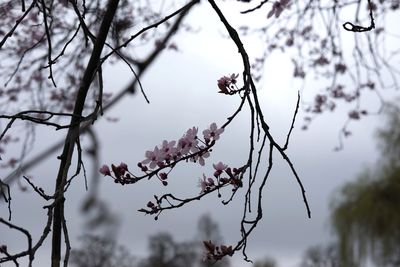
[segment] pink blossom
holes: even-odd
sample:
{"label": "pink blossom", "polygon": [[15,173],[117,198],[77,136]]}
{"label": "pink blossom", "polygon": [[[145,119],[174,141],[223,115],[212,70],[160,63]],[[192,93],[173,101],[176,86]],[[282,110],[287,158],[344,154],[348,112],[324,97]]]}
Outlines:
{"label": "pink blossom", "polygon": [[[201,166],[204,166],[205,164],[205,158],[208,158],[210,155],[209,151],[206,151],[202,153],[197,155],[190,158],[190,161],[194,162],[198,162]],[[204,146],[201,146],[197,149],[200,150],[201,150],[205,148]]]}
{"label": "pink blossom", "polygon": [[217,80],[217,84],[220,90],[219,93],[230,94],[231,92],[231,86],[232,84],[236,84],[236,80],[238,76],[238,74],[232,74],[228,77],[229,76],[224,76]]}
{"label": "pink blossom", "polygon": [[228,166],[224,164],[221,162],[220,162],[216,164],[213,164],[214,169],[217,171],[221,172],[225,170]]}
{"label": "pink blossom", "polygon": [[272,10],[268,13],[267,18],[269,18],[273,16],[274,14],[277,19],[280,16],[284,9],[288,7],[290,5],[290,1],[292,0],[277,0],[273,5]]}
{"label": "pink blossom", "polygon": [[218,129],[216,123],[212,123],[210,126],[210,128],[203,131],[204,138],[206,141],[209,140],[213,139],[214,140],[218,140],[221,133],[222,134],[224,131],[223,127]]}
{"label": "pink blossom", "polygon": [[168,142],[169,141],[164,140],[161,146],[161,150],[162,156],[164,159],[168,161],[172,159],[174,156],[176,152],[177,148],[175,148],[176,141],[172,141]]}
{"label": "pink blossom", "polygon": [[111,176],[111,173],[109,167],[107,165],[103,165],[99,170],[99,172],[105,176]]}
{"label": "pink blossom", "polygon": [[198,132],[198,128],[194,127],[190,128],[189,128],[186,133],[187,138],[188,137],[192,137],[195,138]]}
{"label": "pink blossom", "polygon": [[201,189],[201,192],[199,193],[203,193],[205,190],[207,186],[206,176],[203,174],[203,179],[199,178],[199,182],[198,185]]}
{"label": "pink blossom", "polygon": [[198,129],[199,128],[193,127],[189,129],[188,129],[185,135],[178,141],[178,145],[177,146],[179,151],[184,155],[188,154],[190,152],[194,153],[198,151],[197,145],[198,143],[197,137]]}
{"label": "pink blossom", "polygon": [[214,170],[215,168],[214,177],[216,177],[216,178],[221,175],[223,171],[227,168],[227,165],[226,165],[221,162],[217,163],[219,164],[213,164]]}
{"label": "pink blossom", "polygon": [[198,156],[198,161],[201,166],[204,166],[205,164],[205,158],[207,158],[211,155],[210,154],[208,151]]}
{"label": "pink blossom", "polygon": [[157,146],[156,146],[153,151],[146,151],[145,156],[147,158],[140,163],[145,164],[149,164],[149,167],[152,169],[154,169],[160,161],[161,163],[162,161],[161,157],[161,152]]}
{"label": "pink blossom", "polygon": [[128,167],[126,163],[123,162],[122,161],[118,167],[121,171],[125,172],[128,171]]}
{"label": "pink blossom", "polygon": [[201,194],[207,191],[210,187],[214,186],[214,180],[211,178],[207,178],[204,173],[203,175],[203,179],[199,178],[199,182],[198,185],[201,189],[200,195]]}
{"label": "pink blossom", "polygon": [[220,90],[220,93],[229,94],[229,93],[228,89],[230,85],[230,81],[228,77],[225,76],[223,77],[218,80],[217,79],[217,84]]}

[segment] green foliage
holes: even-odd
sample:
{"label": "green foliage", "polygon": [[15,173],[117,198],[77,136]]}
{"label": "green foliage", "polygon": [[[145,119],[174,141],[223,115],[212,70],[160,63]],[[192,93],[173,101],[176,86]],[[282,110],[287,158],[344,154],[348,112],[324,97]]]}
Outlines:
{"label": "green foliage", "polygon": [[345,185],[334,200],[332,206],[332,222],[333,228],[338,238],[340,256],[346,266],[360,266],[368,257],[379,266],[400,266],[400,125],[399,110],[393,106],[387,111],[388,121],[387,126],[378,132],[379,141],[381,152],[381,158],[373,169],[365,170],[355,181]]}
{"label": "green foliage", "polygon": [[386,109],[386,126],[383,128],[377,131],[378,142],[379,146],[378,146],[381,152],[383,159],[391,165],[399,166],[400,160],[400,115],[399,117],[400,111],[400,107],[393,105],[389,105]]}

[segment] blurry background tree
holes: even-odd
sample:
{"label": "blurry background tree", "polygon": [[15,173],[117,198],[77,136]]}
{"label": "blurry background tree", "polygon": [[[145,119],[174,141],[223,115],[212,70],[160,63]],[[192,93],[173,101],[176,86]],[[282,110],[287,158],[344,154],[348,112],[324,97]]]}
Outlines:
{"label": "blurry background tree", "polygon": [[254,265],[252,266],[257,267],[277,267],[275,260],[274,260],[271,258],[268,257],[262,260],[259,260],[255,261]]}
{"label": "blurry background tree", "polygon": [[[82,157],[81,134],[87,133],[93,144],[90,154],[98,168],[96,137],[89,129],[96,120],[129,93],[140,90],[145,100],[149,101],[140,80],[143,74],[163,51],[179,49],[171,38],[180,29],[191,32],[191,26],[184,23],[184,19],[199,1],[177,1],[152,4],[147,1],[110,0],[103,1],[1,0],[0,5],[0,57],[0,80],[4,87],[0,89],[0,115],[2,131],[0,135],[0,155],[4,162],[1,166],[13,171],[0,180],[0,191],[7,205],[8,219],[0,218],[2,224],[26,236],[29,245],[11,253],[2,243],[0,262],[17,262],[18,258],[27,257],[31,266],[37,251],[52,233],[52,266],[60,266],[62,241],[65,241],[65,261],[68,261],[70,246],[64,209],[65,193],[79,175],[84,177],[86,186],[86,171]],[[284,144],[278,144],[272,135],[259,103],[256,88],[261,82],[268,83],[267,77],[262,82],[264,65],[273,53],[284,53],[292,57],[293,77],[300,80],[303,89],[317,77],[320,88],[319,92],[302,90],[303,98],[302,107],[312,115],[305,118],[304,129],[319,114],[327,110],[334,110],[339,101],[349,103],[347,120],[341,131],[341,137],[351,135],[346,125],[380,109],[363,106],[363,97],[371,92],[384,105],[383,89],[398,89],[396,62],[399,52],[395,44],[399,40],[393,32],[397,25],[385,22],[400,9],[400,1],[295,1],[281,0],[272,2],[240,1],[244,5],[238,5],[237,0],[219,4],[209,0],[206,8],[221,20],[221,27],[234,43],[243,61],[241,77],[222,77],[217,84],[224,95],[239,95],[241,102],[222,128],[210,127],[209,132],[222,131],[235,117],[246,103],[251,112],[250,143],[249,156],[240,167],[227,171],[228,178],[220,176],[227,166],[217,164],[217,183],[204,177],[201,194],[183,200],[169,194],[150,202],[144,211],[157,216],[164,210],[179,207],[214,192],[227,185],[234,186],[233,197],[238,188],[248,184],[243,206],[250,207],[251,192],[259,191],[259,200],[273,164],[272,156],[276,150],[284,159],[299,185],[308,216],[310,212],[302,183],[287,152],[291,129]],[[47,220],[39,232],[43,234],[33,242],[31,233],[12,221],[11,191],[10,186],[14,180],[29,186],[43,199]],[[29,177],[19,178],[54,151],[58,152],[59,168],[52,185],[35,185]],[[36,125],[49,126],[63,133],[58,136],[62,141],[39,154],[30,161],[26,160],[28,153],[34,150]],[[231,255],[234,251],[243,250],[244,257],[248,237],[262,217],[262,204],[258,201],[256,212],[250,215],[250,208],[245,210],[241,223],[241,238],[233,248],[226,248],[224,254]],[[103,85],[108,78],[106,68],[115,63],[123,63],[130,70],[131,82],[112,95]],[[251,25],[240,27],[240,36],[223,13],[231,7],[239,8],[245,14],[262,13],[264,18],[259,26]],[[259,35],[265,46],[260,54],[251,54],[252,64],[241,40],[243,35],[249,37]],[[143,178],[128,173],[127,164],[112,167],[116,182],[121,184],[134,183]],[[198,151],[180,160],[204,162],[217,138],[197,147]],[[146,166],[139,167],[149,178],[156,177],[166,186],[166,175],[161,179],[158,174],[166,165],[153,161],[160,168],[151,173],[146,171]],[[262,154],[269,158],[265,173],[257,177]],[[153,241],[155,247],[174,242],[165,235],[163,239]],[[102,208],[90,197],[86,207]],[[290,130],[293,126],[298,109],[296,109]],[[74,173],[69,167],[76,163]],[[179,203],[171,204],[171,198]],[[167,201],[171,206],[162,206]],[[249,183],[242,181],[245,176]]]}
{"label": "blurry background tree", "polygon": [[[127,267],[201,267],[210,266],[227,267],[231,266],[228,257],[216,262],[206,261],[203,256],[203,247],[198,245],[193,245],[193,243],[202,243],[202,240],[211,240],[217,243],[222,243],[223,239],[219,230],[219,225],[213,220],[209,214],[203,214],[200,218],[198,224],[198,232],[194,241],[188,241],[178,242],[168,233],[158,233],[149,237],[148,251],[149,255],[141,260],[130,252],[128,248],[118,245],[113,235],[104,235],[86,234],[81,237],[81,247],[71,251],[71,262],[72,266],[81,267],[112,267],[116,266]],[[252,267],[277,267],[275,261],[269,257],[255,261]],[[305,267],[328,267],[328,265],[305,265]],[[107,223],[102,226],[112,226]]]}
{"label": "blurry background tree", "polygon": [[340,263],[337,246],[334,242],[334,244],[324,245],[318,245],[308,248],[305,253],[302,261],[299,267],[345,267],[346,265]]}
{"label": "blurry background tree", "polygon": [[[218,223],[212,220],[211,216],[208,214],[204,214],[199,218],[198,227],[198,232],[197,236],[200,249],[203,250],[203,241],[211,241],[215,244],[222,244],[224,241],[221,235]],[[226,257],[221,260],[216,262],[214,261],[209,261],[203,256],[205,255],[200,255],[201,257],[199,261],[200,263],[199,267],[209,267],[213,266],[218,267],[230,267],[229,259]]]}
{"label": "blurry background tree", "polygon": [[175,242],[172,236],[168,233],[159,233],[154,235],[149,238],[149,254],[148,258],[139,263],[139,267],[194,267],[196,264],[197,252],[191,241],[187,243],[185,242],[179,243]]}
{"label": "blurry background tree", "polygon": [[137,266],[137,260],[131,253],[128,249],[122,246],[117,245],[116,241],[112,237],[108,236],[85,235],[81,237],[82,247],[71,250],[71,265],[77,267],[132,267]]}
{"label": "blurry background tree", "polygon": [[387,107],[385,111],[387,119],[386,127],[378,131],[379,148],[381,152],[381,158],[374,167],[368,168],[361,173],[357,180],[344,185],[340,192],[333,201],[332,208],[332,223],[339,242],[338,244],[339,256],[343,263],[341,266],[364,266],[367,260],[372,260],[378,266],[400,266],[400,147],[400,109],[394,104]]}
{"label": "blurry background tree", "polygon": [[[175,241],[172,235],[168,233],[157,233],[149,237],[148,252],[148,256],[140,260],[129,252],[129,248],[118,245],[115,239],[118,223],[101,220],[97,226],[108,228],[112,228],[113,230],[100,231],[100,235],[93,232],[94,228],[86,228],[90,233],[84,234],[81,238],[81,247],[71,250],[71,265],[78,267],[112,267],[116,266],[127,267],[201,267],[208,266],[229,267],[229,259],[225,258],[217,262],[205,261],[203,251],[202,240],[211,240],[214,242],[222,243],[222,237],[217,223],[213,221],[209,214],[205,214],[200,217],[198,224],[198,232],[195,239],[181,242]],[[94,222],[90,219],[90,226]],[[256,266],[259,267],[264,267],[264,265]],[[270,266],[274,265],[265,265],[265,267]]]}

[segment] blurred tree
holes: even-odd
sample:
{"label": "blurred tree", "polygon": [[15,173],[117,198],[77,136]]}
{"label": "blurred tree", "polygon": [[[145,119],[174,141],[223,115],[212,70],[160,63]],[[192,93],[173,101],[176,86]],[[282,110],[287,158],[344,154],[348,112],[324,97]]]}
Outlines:
{"label": "blurred tree", "polygon": [[346,267],[340,263],[336,244],[331,244],[327,246],[319,245],[311,247],[306,251],[303,257],[302,263],[299,265],[302,267]]}
{"label": "blurred tree", "polygon": [[[199,218],[198,225],[198,238],[200,239],[201,249],[204,249],[202,241],[210,241],[215,244],[223,244],[223,239],[219,227],[218,223],[212,219],[210,214],[204,214]],[[211,260],[207,260],[206,258],[202,256],[199,262],[199,267],[229,267],[230,265],[229,258],[225,257],[221,260],[216,262]]]}
{"label": "blurred tree", "polygon": [[377,132],[381,151],[381,158],[374,167],[366,170],[359,176],[357,180],[344,185],[332,204],[332,223],[339,242],[339,254],[344,266],[363,266],[368,257],[379,266],[400,266],[400,163],[399,159],[400,151],[400,115],[399,108],[393,105],[386,110],[387,120],[386,127]]}
{"label": "blurred tree", "polygon": [[274,259],[268,257],[262,260],[258,260],[254,262],[253,267],[277,267],[277,265]]}
{"label": "blurred tree", "polygon": [[172,236],[168,233],[161,233],[153,235],[149,239],[149,254],[148,258],[140,262],[138,266],[141,267],[191,267],[195,266],[196,262],[197,254],[195,245],[191,242],[187,242],[179,243],[175,242]]}
{"label": "blurred tree", "polygon": [[223,239],[220,231],[218,223],[212,219],[211,215],[207,213],[200,216],[198,223],[198,236],[200,240],[210,240],[214,243],[222,243]]}
{"label": "blurred tree", "polygon": [[[139,261],[129,253],[127,248],[117,244],[116,233],[118,226],[118,221],[108,219],[116,216],[110,212],[104,202],[101,209],[94,209],[93,213],[100,213],[104,215],[100,216],[86,213],[87,223],[86,233],[81,237],[82,247],[71,251],[71,263],[77,267],[109,267],[114,266],[131,267],[135,266],[144,267],[192,267],[204,267],[208,266],[223,267],[230,267],[229,258],[224,258],[219,261],[204,261],[202,255],[204,249],[201,240],[211,240],[218,244],[222,243],[222,237],[220,233],[218,223],[214,221],[209,214],[202,215],[199,219],[198,226],[198,235],[194,241],[176,242],[169,233],[159,233],[149,237],[149,256]],[[91,233],[95,231],[99,234]],[[102,203],[98,200],[97,203]]]}
{"label": "blurred tree", "polygon": [[71,250],[71,259],[70,259],[72,266],[79,267],[134,267],[138,265],[136,265],[137,259],[133,256],[128,251],[125,247],[117,245],[116,241],[108,236],[84,235],[81,239],[84,245],[80,248]]}

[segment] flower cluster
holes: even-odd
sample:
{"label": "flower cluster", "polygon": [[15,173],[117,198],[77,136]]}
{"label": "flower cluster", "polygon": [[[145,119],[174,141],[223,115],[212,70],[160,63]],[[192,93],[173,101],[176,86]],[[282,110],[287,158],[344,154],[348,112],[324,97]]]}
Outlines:
{"label": "flower cluster", "polygon": [[[221,162],[217,164],[213,164],[214,170],[215,170],[214,175],[213,173],[214,178],[208,177],[208,179],[204,173],[202,178],[199,179],[199,186],[201,189],[200,194],[206,193],[216,188],[219,188],[226,185],[232,185],[233,187],[232,191],[236,191],[240,187],[242,186],[242,182],[239,175],[243,172],[241,168],[231,168]],[[222,176],[225,174],[226,176]]]}
{"label": "flower cluster", "polygon": [[232,248],[232,246],[224,246],[226,245],[217,246],[210,241],[203,241],[204,246],[206,250],[205,253],[204,260],[212,260],[217,261],[221,259],[225,256],[230,255],[228,256],[232,256],[234,252]]}
{"label": "flower cluster", "polygon": [[217,81],[218,87],[220,89],[219,93],[228,94],[228,95],[232,95],[239,91],[239,90],[236,85],[238,76],[240,75],[236,74],[232,74],[229,76],[224,76]]}
{"label": "flower cluster", "polygon": [[[146,213],[150,214],[154,214],[159,212],[158,206],[151,201],[149,201],[146,206],[148,206],[146,207],[152,210]],[[141,209],[138,211],[146,211],[145,209]]]}
{"label": "flower cluster", "polygon": [[[216,123],[212,123],[209,128],[203,131],[203,139],[198,139],[198,128],[194,127],[188,129],[184,135],[177,141],[170,141],[164,140],[161,145],[153,147],[154,149],[145,152],[145,159],[138,163],[137,165],[145,174],[141,176],[136,176],[129,171],[128,167],[124,162],[117,166],[112,163],[111,168],[107,165],[103,165],[100,169],[99,172],[105,176],[109,176],[113,178],[116,183],[125,184],[134,183],[145,177],[150,177],[155,176],[161,181],[164,186],[168,186],[168,174],[179,160],[185,160],[193,162],[198,162],[201,166],[205,166],[205,158],[208,158],[210,154],[210,149],[223,132],[224,128],[218,128]],[[160,172],[162,168],[170,167],[169,172]]]}
{"label": "flower cluster", "polygon": [[123,185],[126,184],[130,183],[134,183],[136,182],[136,178],[128,169],[128,165],[122,162],[117,166],[111,163],[111,171],[108,165],[103,165],[99,170],[99,172],[105,176],[109,176],[113,178],[115,182],[115,183],[119,183]]}
{"label": "flower cluster", "polygon": [[198,128],[194,127],[188,129],[184,135],[177,141],[170,141],[164,140],[160,146],[155,146],[153,150],[146,151],[145,156],[146,158],[137,165],[145,172],[149,170],[149,169],[162,168],[185,157],[186,158],[193,162],[198,162],[201,166],[205,166],[205,158],[209,157],[209,150],[208,148],[211,143],[219,139],[224,130],[223,128],[218,128],[216,123],[212,123],[209,128],[203,131],[203,141],[198,138]]}
{"label": "flower cluster", "polygon": [[[149,201],[145,208],[139,209],[139,212],[142,212],[146,214],[155,215],[154,219],[157,220],[162,211],[168,209],[172,208],[176,208],[186,203],[196,199],[199,199],[205,195],[214,191],[218,190],[218,197],[222,197],[219,191],[220,188],[230,185],[233,186],[232,193],[233,191],[233,195],[239,187],[242,187],[242,177],[245,171],[245,166],[238,168],[231,168],[221,162],[217,164],[213,164],[214,170],[214,178],[207,178],[203,173],[203,179],[199,179],[199,186],[201,189],[200,195],[192,198],[186,199],[180,199],[170,194],[166,194],[160,197],[154,195],[155,201]],[[230,250],[225,250],[225,248],[218,248],[214,247],[213,253],[214,253],[212,258],[216,259],[216,258],[227,254],[222,254]],[[162,175],[157,174],[158,177]],[[166,206],[162,205],[166,203]],[[227,203],[226,201],[223,202]]]}

